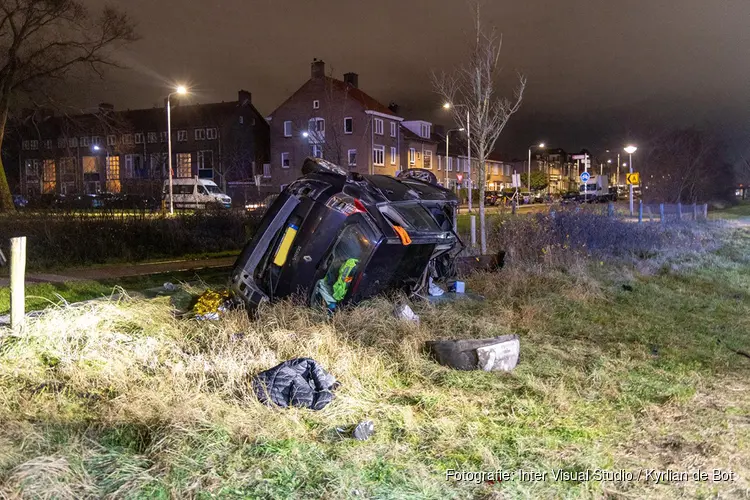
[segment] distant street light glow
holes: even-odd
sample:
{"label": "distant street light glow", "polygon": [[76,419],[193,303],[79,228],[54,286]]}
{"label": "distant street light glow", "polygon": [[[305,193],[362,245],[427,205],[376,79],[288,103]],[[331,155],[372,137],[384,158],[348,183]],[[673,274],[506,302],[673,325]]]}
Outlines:
{"label": "distant street light glow", "polygon": [[181,85],[179,85],[178,87],[177,85],[176,92],[178,94],[183,95],[187,94],[187,89],[185,86]]}
{"label": "distant street light glow", "polygon": [[637,147],[631,145],[624,148],[625,152],[632,155],[634,153],[637,151]]}
{"label": "distant street light glow", "polygon": [[443,104],[443,108],[446,109],[450,109],[452,107],[451,104],[452,103],[447,102]]}

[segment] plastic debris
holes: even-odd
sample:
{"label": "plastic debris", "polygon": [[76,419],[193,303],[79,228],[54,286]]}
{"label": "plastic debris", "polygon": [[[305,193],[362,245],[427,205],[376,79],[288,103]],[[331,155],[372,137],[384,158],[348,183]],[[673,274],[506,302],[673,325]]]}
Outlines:
{"label": "plastic debris", "polygon": [[356,426],[353,432],[353,437],[357,440],[364,441],[370,438],[374,433],[374,423],[371,421],[363,421]]}
{"label": "plastic debris", "polygon": [[177,287],[173,284],[170,282],[166,282],[163,284],[163,288],[168,291],[175,291]]}
{"label": "plastic debris", "polygon": [[429,295],[434,297],[441,296],[445,293],[445,291],[434,283],[432,278],[429,279],[429,284],[428,291]]}
{"label": "plastic debris", "polygon": [[402,320],[414,322],[417,324],[419,324],[420,317],[406,304],[399,304],[394,309],[394,314],[397,318]]}
{"label": "plastic debris", "polygon": [[231,295],[227,290],[217,291],[209,289],[199,296],[192,310],[195,315],[195,319],[200,320],[219,320],[220,314],[227,311],[231,302]]}

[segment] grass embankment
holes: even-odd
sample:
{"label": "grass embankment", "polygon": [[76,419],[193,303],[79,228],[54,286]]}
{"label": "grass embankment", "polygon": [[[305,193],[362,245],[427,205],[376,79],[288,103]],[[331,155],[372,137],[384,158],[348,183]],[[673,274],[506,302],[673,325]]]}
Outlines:
{"label": "grass embankment", "polygon": [[[167,298],[96,303],[79,308],[52,309],[19,336],[3,335],[0,353],[0,492],[10,496],[70,498],[100,497],[197,498],[505,498],[616,497],[741,496],[750,478],[750,361],[734,351],[750,351],[750,257],[750,232],[730,235],[706,234],[700,241],[714,241],[714,250],[702,252],[666,248],[613,264],[546,243],[535,264],[521,250],[509,251],[509,265],[499,273],[473,276],[467,288],[484,295],[487,300],[439,306],[414,305],[422,320],[419,327],[390,318],[391,303],[381,298],[327,319],[325,315],[287,302],[268,308],[255,323],[239,310],[217,323],[175,319]],[[314,357],[342,383],[334,402],[321,411],[271,409],[257,403],[248,384],[249,376],[299,355]],[[524,481],[517,479],[494,485],[446,481],[446,470],[491,470],[501,469],[538,471],[604,469],[732,470],[735,482],[656,483],[652,481]],[[522,361],[512,374],[455,371],[438,366],[421,353],[425,339],[493,336],[508,333],[521,334]],[[366,419],[375,422],[375,436],[359,443],[336,430]],[[563,231],[564,241],[577,236]]]}
{"label": "grass embankment", "polygon": [[713,210],[709,212],[709,218],[718,219],[727,219],[732,220],[742,218],[750,218],[750,201],[743,201],[738,204],[724,209]]}

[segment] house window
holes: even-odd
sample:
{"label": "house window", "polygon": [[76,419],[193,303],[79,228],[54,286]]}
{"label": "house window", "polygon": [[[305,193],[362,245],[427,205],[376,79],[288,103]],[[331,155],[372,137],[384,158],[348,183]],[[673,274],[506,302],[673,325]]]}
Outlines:
{"label": "house window", "polygon": [[289,168],[290,166],[290,153],[286,152],[282,152],[284,153],[281,153],[281,164],[282,168]]}
{"label": "house window", "polygon": [[430,137],[430,126],[422,123],[421,128],[421,136],[424,138],[429,139]]}
{"label": "house window", "polygon": [[499,175],[499,166],[497,165],[493,165],[493,175]]}
{"label": "house window", "polygon": [[195,140],[205,140],[205,129],[199,128],[201,129],[196,129],[194,130],[194,134]]}
{"label": "house window", "polygon": [[239,124],[244,124],[244,116],[239,116]]}
{"label": "house window", "polygon": [[144,137],[143,133],[135,133],[135,143],[138,144],[143,144],[144,142]]}
{"label": "house window", "polygon": [[177,141],[180,142],[186,142],[187,140],[187,131],[185,130],[179,130],[177,133]]}
{"label": "house window", "polygon": [[312,156],[316,158],[323,158],[323,151],[321,146],[317,144],[313,144],[315,145],[312,145]]}
{"label": "house window", "polygon": [[29,148],[29,142],[28,140],[24,140],[22,143],[22,149],[24,150],[28,150]]}
{"label": "house window", "polygon": [[[65,148],[67,145],[67,141],[65,137],[59,137],[58,140],[58,148]],[[24,149],[27,149],[27,147],[24,147]]]}
{"label": "house window", "polygon": [[81,147],[85,147],[89,146],[90,140],[90,138],[85,136],[79,139],[79,142]]}
{"label": "house window", "polygon": [[74,176],[76,172],[75,171],[76,164],[74,158],[70,157],[65,157],[60,159],[60,171],[61,175],[66,176]]}
{"label": "house window", "polygon": [[391,147],[390,149],[391,151],[390,164],[392,165],[396,165],[397,161],[397,151],[395,147]]}
{"label": "house window", "polygon": [[163,153],[152,153],[150,156],[150,167],[152,172],[159,175],[163,177],[168,175],[166,168],[167,164],[167,155]]}
{"label": "house window", "polygon": [[192,177],[192,155],[189,153],[179,153],[175,155],[176,159],[176,169],[175,173],[177,178],[187,178]]}
{"label": "house window", "polygon": [[415,148],[410,148],[409,151],[409,163],[410,165],[414,165],[416,162],[416,152]]}
{"label": "house window", "polygon": [[344,133],[347,134],[352,134],[353,132],[353,118],[349,117],[345,118],[344,119]]}
{"label": "house window", "polygon": [[467,158],[467,160],[464,161],[464,172],[467,173],[469,172],[470,164],[470,163]]}
{"label": "house window", "polygon": [[283,124],[284,130],[284,136],[287,137],[292,137],[293,132],[292,127],[292,121],[284,121],[284,126]]}
{"label": "house window", "polygon": [[121,191],[120,174],[120,157],[115,155],[116,156],[108,156],[106,159],[105,175],[106,181],[106,191],[112,193],[118,193]]}
{"label": "house window", "polygon": [[[71,148],[77,148],[78,146],[78,139],[74,137],[73,138],[69,138],[68,142],[68,146]],[[34,149],[32,145],[29,147],[32,149]],[[33,144],[34,140],[30,142]]]}
{"label": "house window", "polygon": [[390,136],[392,137],[396,137],[397,133],[397,123],[395,122],[391,122],[390,125]]}
{"label": "house window", "polygon": [[131,134],[124,134],[123,137],[123,144],[129,145],[133,143],[133,135]]}
{"label": "house window", "polygon": [[165,130],[164,132],[160,132],[160,140],[162,143],[167,142],[167,133]]}
{"label": "house window", "polygon": [[197,156],[198,164],[198,174],[199,178],[214,179],[213,156],[213,151],[209,150],[204,151],[199,151]]}
{"label": "house window", "polygon": [[351,166],[356,166],[357,160],[357,150],[355,149],[352,149],[348,150],[348,165]]}
{"label": "house window", "polygon": [[56,184],[56,173],[55,164],[54,160],[48,159],[42,161],[42,182],[43,180],[42,191],[44,193],[54,193]]}
{"label": "house window", "polygon": [[271,165],[266,163],[266,164],[263,165],[263,177],[266,178],[270,178],[271,176]]}
{"label": "house window", "polygon": [[210,128],[206,129],[206,139],[209,140],[215,140],[217,137],[217,129],[215,128]]}
{"label": "house window", "polygon": [[134,161],[133,159],[134,155],[127,154],[129,155],[124,155],[124,167],[122,173],[122,178],[133,178],[134,166]]}
{"label": "house window", "polygon": [[448,172],[452,172],[453,170],[453,159],[452,157],[448,157],[447,160],[447,170]]}
{"label": "house window", "polygon": [[423,168],[428,169],[432,169],[432,152],[428,150],[424,152]]}
{"label": "house window", "polygon": [[[373,164],[376,166],[385,166],[385,147],[380,145],[374,145],[373,148]],[[381,122],[382,125],[382,119]]]}
{"label": "house window", "polygon": [[383,126],[384,128],[383,120],[378,118],[375,118],[374,123],[374,133],[378,135],[383,135]]}
{"label": "house window", "polygon": [[52,149],[52,140],[48,139],[43,141],[43,147],[46,149]]}
{"label": "house window", "polygon": [[[84,176],[87,174],[98,174],[97,158],[93,156],[84,156],[82,159],[82,168]],[[69,166],[71,168],[74,163],[74,158],[65,158],[64,161],[64,171],[67,173],[75,173],[73,169],[69,172],[67,171]],[[98,175],[97,178],[98,181]]]}
{"label": "house window", "polygon": [[25,161],[26,176],[31,177],[39,177],[40,160],[32,160],[30,159]]}
{"label": "house window", "polygon": [[114,135],[108,135],[107,138],[107,145],[113,146],[116,145],[116,136]]}
{"label": "house window", "polygon": [[38,140],[30,140],[29,143],[29,149],[33,150],[37,150],[38,148],[39,143]]}
{"label": "house window", "polygon": [[156,132],[148,132],[147,136],[149,144],[150,143],[156,143],[158,140],[158,136]]}
{"label": "house window", "polygon": [[316,110],[320,108],[320,101],[318,100],[313,100],[313,109],[317,109]]}
{"label": "house window", "polygon": [[309,120],[308,128],[308,132],[311,142],[323,142],[325,139],[325,120],[322,118],[313,118]]}
{"label": "house window", "polygon": [[140,178],[144,179],[149,178],[149,173],[147,169],[143,160],[143,156],[139,154],[132,155],[132,170],[131,175],[135,178]]}
{"label": "house window", "polygon": [[91,139],[91,144],[94,145],[100,145],[101,143],[101,137],[97,136],[92,136]]}

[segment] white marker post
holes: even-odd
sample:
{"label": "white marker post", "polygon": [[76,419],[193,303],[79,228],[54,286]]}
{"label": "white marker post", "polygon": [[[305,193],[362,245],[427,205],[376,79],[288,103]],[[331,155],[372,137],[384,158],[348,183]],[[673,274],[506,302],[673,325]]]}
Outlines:
{"label": "white marker post", "polygon": [[11,265],[10,274],[11,296],[11,309],[10,313],[11,327],[13,331],[17,331],[23,326],[25,314],[25,293],[24,286],[25,278],[26,244],[26,237],[11,238]]}

